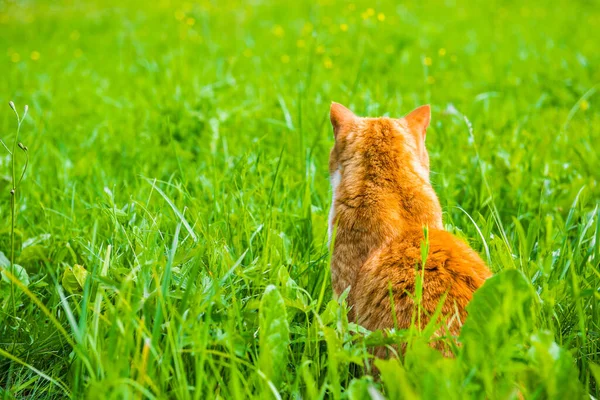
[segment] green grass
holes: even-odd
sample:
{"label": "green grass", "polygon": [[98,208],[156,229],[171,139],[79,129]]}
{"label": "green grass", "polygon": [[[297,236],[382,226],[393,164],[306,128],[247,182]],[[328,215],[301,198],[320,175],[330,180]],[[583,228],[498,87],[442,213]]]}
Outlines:
{"label": "green grass", "polygon": [[[269,397],[356,399],[382,394],[389,398],[516,398],[518,391],[527,399],[600,397],[600,152],[600,55],[596,38],[600,19],[600,3],[592,1],[522,3],[437,0],[420,5],[378,1],[176,2],[0,1],[0,128],[0,138],[11,147],[17,122],[7,103],[13,99],[20,113],[26,103],[30,109],[19,138],[29,148],[30,164],[17,196],[16,263],[27,271],[11,284],[5,269],[0,285],[0,393],[2,398],[174,398],[181,399]],[[346,321],[344,305],[332,300],[328,263],[327,216],[330,199],[327,163],[333,140],[327,113],[332,99],[348,105],[358,114],[400,116],[421,104],[432,103],[433,116],[428,135],[433,184],[441,200],[446,228],[467,239],[497,274],[475,298],[456,358],[445,359],[428,347],[425,332],[366,333]],[[0,146],[0,252],[10,254],[10,156]],[[379,363],[380,377],[372,377],[367,346],[385,341],[409,343],[403,359]]]}

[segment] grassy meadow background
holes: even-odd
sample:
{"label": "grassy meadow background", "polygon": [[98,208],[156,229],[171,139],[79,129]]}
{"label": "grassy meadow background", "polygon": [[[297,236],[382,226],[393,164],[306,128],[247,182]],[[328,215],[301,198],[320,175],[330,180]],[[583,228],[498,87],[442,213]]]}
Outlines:
{"label": "grassy meadow background", "polygon": [[[439,0],[423,2],[345,1],[51,1],[0,1],[0,138],[11,148],[18,123],[7,101],[13,100],[19,113],[29,105],[18,140],[28,147],[29,166],[17,194],[16,267],[10,275],[11,155],[0,146],[0,266],[0,395],[2,399],[242,398],[423,399],[598,398],[600,394],[600,108],[599,1],[542,2]],[[371,334],[347,322],[345,305],[332,299],[328,262],[327,219],[330,198],[327,163],[333,140],[327,113],[332,99],[347,105],[360,115],[400,116],[426,102],[434,108],[428,137],[433,183],[442,203],[446,228],[469,241],[497,275],[475,296],[455,359],[444,358],[427,346],[428,333],[415,330]],[[379,376],[370,368],[368,346],[385,343],[409,343],[401,360],[378,362]],[[17,148],[17,168],[24,166],[25,154]]]}

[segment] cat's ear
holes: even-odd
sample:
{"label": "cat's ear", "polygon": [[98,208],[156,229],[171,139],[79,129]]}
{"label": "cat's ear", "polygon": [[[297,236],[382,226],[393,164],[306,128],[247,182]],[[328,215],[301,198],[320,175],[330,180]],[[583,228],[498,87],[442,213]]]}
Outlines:
{"label": "cat's ear", "polygon": [[334,130],[334,135],[336,138],[340,127],[355,120],[356,117],[354,113],[347,108],[340,104],[332,101],[330,109],[330,118],[332,126]]}
{"label": "cat's ear", "polygon": [[413,131],[421,136],[423,140],[425,140],[426,132],[430,122],[431,116],[431,110],[430,105],[424,105],[419,107],[412,111],[404,117],[409,126]]}

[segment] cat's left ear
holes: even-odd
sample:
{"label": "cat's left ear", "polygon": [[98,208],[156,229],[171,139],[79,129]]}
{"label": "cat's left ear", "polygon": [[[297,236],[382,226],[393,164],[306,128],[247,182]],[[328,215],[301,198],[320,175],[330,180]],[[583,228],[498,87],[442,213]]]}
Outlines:
{"label": "cat's left ear", "polygon": [[330,118],[334,133],[335,138],[337,139],[338,133],[343,125],[353,122],[356,118],[355,114],[350,110],[341,104],[332,101],[330,109]]}
{"label": "cat's left ear", "polygon": [[417,108],[408,114],[404,118],[409,126],[415,133],[419,134],[424,142],[426,134],[426,131],[430,123],[431,117],[431,110],[430,105],[424,105]]}

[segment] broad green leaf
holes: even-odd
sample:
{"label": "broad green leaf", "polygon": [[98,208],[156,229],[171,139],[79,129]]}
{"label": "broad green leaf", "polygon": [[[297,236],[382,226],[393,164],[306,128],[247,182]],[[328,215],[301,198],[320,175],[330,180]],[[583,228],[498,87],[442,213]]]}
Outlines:
{"label": "broad green leaf", "polygon": [[82,265],[76,264],[72,267],[67,267],[63,274],[62,281],[62,285],[68,292],[73,293],[79,292],[83,289],[88,273]]}
{"label": "broad green leaf", "polygon": [[537,302],[537,296],[527,279],[521,272],[514,270],[505,270],[488,279],[482,287],[475,293],[471,302],[467,307],[468,316],[463,326],[460,338],[467,346],[472,343],[480,349],[489,348],[497,348],[501,342],[508,339],[513,332],[521,332],[523,337],[527,337],[533,324],[535,313],[534,309]]}
{"label": "broad green leaf", "polygon": [[518,270],[511,269],[503,271],[488,279],[482,287],[476,292],[467,308],[468,316],[462,328],[460,341],[463,345],[462,352],[467,363],[476,372],[472,379],[472,384],[484,391],[486,396],[494,398],[506,398],[517,389],[513,381],[498,378],[508,371],[512,374],[515,369],[523,368],[523,363],[516,363],[512,360],[524,357],[524,346],[529,341],[531,332],[535,329],[538,305],[537,296],[526,277]]}
{"label": "broad green leaf", "polygon": [[39,272],[40,268],[43,267],[45,261],[48,260],[48,249],[43,245],[35,244],[24,248],[18,260],[20,264],[27,266],[27,270],[31,272]]}
{"label": "broad green leaf", "polygon": [[259,367],[269,381],[279,388],[288,360],[288,348],[290,341],[290,330],[288,322],[286,309],[283,298],[277,288],[273,285],[269,285],[265,290],[261,301],[259,313],[259,343],[260,347],[259,362]]}
{"label": "broad green leaf", "polygon": [[[303,311],[307,310],[308,301],[306,295],[298,285],[290,276],[286,267],[285,266],[281,266],[278,272],[278,278],[284,299],[288,308],[293,307]],[[292,319],[291,314],[289,319]]]}
{"label": "broad green leaf", "polygon": [[381,379],[386,388],[386,397],[390,399],[403,399],[410,400],[419,398],[408,378],[406,371],[398,359],[393,359],[386,360],[380,359],[376,359],[375,364],[380,372]]}
{"label": "broad green leaf", "polygon": [[[30,280],[27,272],[22,266],[15,264],[11,270],[11,265],[10,261],[3,252],[0,252],[0,266],[11,272],[18,280],[26,286],[29,286]],[[2,274],[2,281],[10,284],[11,280],[8,278],[3,269]]]}
{"label": "broad green leaf", "polygon": [[348,387],[344,393],[344,397],[350,400],[359,400],[366,399],[381,400],[386,399],[375,386],[372,377],[368,376],[365,376],[357,379],[352,379]]}
{"label": "broad green leaf", "polygon": [[531,335],[531,346],[527,353],[532,370],[527,373],[528,381],[531,391],[539,391],[542,387],[545,392],[542,397],[552,399],[580,398],[584,393],[581,383],[578,378],[579,373],[572,357],[569,353],[561,348],[554,340],[552,333],[548,331],[543,331]]}
{"label": "broad green leaf", "polygon": [[[30,282],[28,274],[26,270],[22,266],[15,264],[11,269],[10,265],[4,266],[4,270],[2,270],[2,280],[6,283],[10,284],[11,280],[8,277],[5,271],[9,271],[25,286],[29,286]],[[0,255],[4,255],[1,252]]]}
{"label": "broad green leaf", "polygon": [[75,277],[81,288],[83,288],[84,285],[87,278],[88,274],[87,270],[81,265],[77,264],[75,264],[72,268]]}
{"label": "broad green leaf", "polygon": [[327,345],[328,352],[327,369],[329,380],[333,389],[333,398],[339,398],[340,396],[339,388],[341,380],[340,377],[340,361],[342,361],[342,342],[333,328],[325,326],[322,329]]}
{"label": "broad green leaf", "polygon": [[0,267],[5,267],[5,268],[10,266],[10,261],[3,252],[0,251]]}

